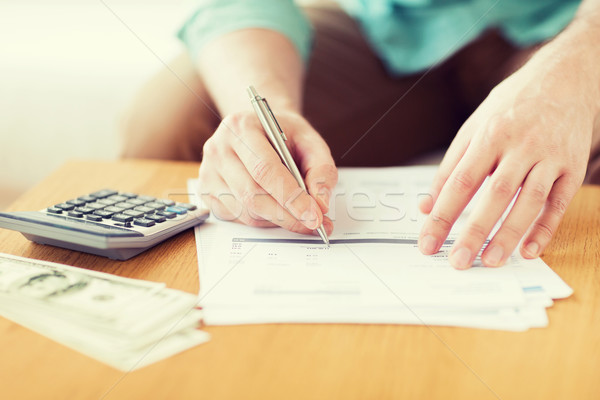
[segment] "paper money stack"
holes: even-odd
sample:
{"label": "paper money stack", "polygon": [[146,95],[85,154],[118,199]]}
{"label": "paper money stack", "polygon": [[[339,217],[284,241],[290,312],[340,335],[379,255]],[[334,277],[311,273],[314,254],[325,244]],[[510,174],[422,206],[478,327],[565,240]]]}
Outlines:
{"label": "paper money stack", "polygon": [[188,293],[166,288],[164,284],[126,278],[64,265],[0,254],[0,315],[71,348],[123,371],[134,370],[160,360],[209,340],[209,334],[198,329],[203,312],[196,307],[197,296]]}

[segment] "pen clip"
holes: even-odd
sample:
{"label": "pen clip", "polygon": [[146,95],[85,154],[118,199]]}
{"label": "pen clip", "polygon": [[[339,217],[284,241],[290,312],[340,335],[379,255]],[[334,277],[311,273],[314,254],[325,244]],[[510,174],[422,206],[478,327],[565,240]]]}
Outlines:
{"label": "pen clip", "polygon": [[285,134],[281,128],[270,107],[266,99],[264,98],[262,98],[266,106],[267,110],[268,110],[280,133],[284,141],[287,141],[287,138]]}

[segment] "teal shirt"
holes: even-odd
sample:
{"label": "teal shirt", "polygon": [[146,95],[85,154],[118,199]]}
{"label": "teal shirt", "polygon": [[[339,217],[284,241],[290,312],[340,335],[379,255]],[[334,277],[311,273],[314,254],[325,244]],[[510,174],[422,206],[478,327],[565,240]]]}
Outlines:
{"label": "teal shirt", "polygon": [[[523,47],[550,39],[564,29],[573,18],[581,0],[339,0],[340,5],[359,22],[367,38],[392,75],[403,75],[421,71],[445,59],[477,37],[486,29],[494,27],[500,30],[507,39],[517,46]],[[290,39],[305,60],[309,57],[312,31],[309,22],[292,0],[197,0],[195,10],[178,34],[194,58],[206,43],[223,34],[244,28],[257,27],[278,31]]]}

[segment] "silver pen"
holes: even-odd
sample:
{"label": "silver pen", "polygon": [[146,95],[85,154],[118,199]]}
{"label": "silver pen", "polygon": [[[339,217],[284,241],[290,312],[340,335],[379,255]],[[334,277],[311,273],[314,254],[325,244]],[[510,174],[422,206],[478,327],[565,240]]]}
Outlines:
{"label": "silver pen", "polygon": [[[283,163],[291,173],[301,188],[306,192],[308,192],[302,176],[285,143],[287,139],[284,133],[271,110],[265,98],[261,97],[257,92],[253,86],[248,86],[247,91],[252,104],[265,131],[272,145],[280,157]],[[325,244],[329,245],[329,240],[322,224],[316,229]]]}

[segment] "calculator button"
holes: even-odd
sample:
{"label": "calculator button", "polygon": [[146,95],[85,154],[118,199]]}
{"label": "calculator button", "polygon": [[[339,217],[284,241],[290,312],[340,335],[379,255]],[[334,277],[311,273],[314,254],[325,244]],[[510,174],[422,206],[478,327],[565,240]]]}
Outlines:
{"label": "calculator button", "polygon": [[137,198],[143,201],[150,202],[155,201],[156,199],[155,197],[147,196],[138,196]]}
{"label": "calculator button", "polygon": [[157,215],[163,216],[169,219],[175,218],[177,214],[173,212],[167,211],[157,211]]}
{"label": "calculator button", "polygon": [[142,213],[150,214],[154,213],[154,208],[149,207],[145,206],[138,206],[134,208],[134,210],[144,212]]}
{"label": "calculator button", "polygon": [[87,216],[86,214],[86,219],[89,220],[97,222],[102,221],[103,218],[101,216],[92,214],[88,214]]}
{"label": "calculator button", "polygon": [[62,204],[56,204],[54,207],[61,209],[64,211],[69,211],[74,209],[76,207],[70,204],[64,203],[60,203]]}
{"label": "calculator button", "polygon": [[114,216],[113,214],[112,220],[125,223],[133,221],[134,218],[131,216],[124,214],[115,214]]}
{"label": "calculator button", "polygon": [[97,198],[93,196],[89,195],[85,195],[78,198],[78,199],[83,201],[86,202],[93,202],[97,200]]}
{"label": "calculator button", "polygon": [[112,200],[116,202],[123,202],[127,200],[128,198],[124,196],[118,195],[113,195],[107,198],[110,200]]}
{"label": "calculator button", "polygon": [[161,210],[165,209],[166,206],[164,204],[156,202],[150,202],[145,204],[143,204],[147,207],[151,207],[155,209],[156,210]]}
{"label": "calculator button", "polygon": [[93,196],[97,198],[105,198],[110,196],[115,195],[118,193],[117,191],[108,189],[104,189],[90,194]]}
{"label": "calculator button", "polygon": [[55,207],[48,207],[47,210],[47,212],[54,214],[61,214],[62,212],[63,211],[59,208]]}
{"label": "calculator button", "polygon": [[71,204],[75,206],[81,206],[86,204],[86,202],[82,200],[78,199],[71,199],[73,200],[69,200],[65,203]]}
{"label": "calculator button", "polygon": [[123,209],[130,209],[135,207],[136,205],[129,203],[125,202],[122,202],[115,204],[115,207],[119,207]]}
{"label": "calculator button", "polygon": [[97,201],[97,203],[106,205],[107,206],[111,206],[119,202],[112,200],[111,200],[107,198],[103,199],[101,199]]}
{"label": "calculator button", "polygon": [[179,215],[182,215],[187,213],[187,209],[183,207],[175,206],[170,206],[172,207],[167,207],[166,211],[171,212],[173,212]]}
{"label": "calculator button", "polygon": [[123,196],[129,199],[136,198],[138,195],[134,193],[128,192],[123,192],[118,194],[121,196]]}
{"label": "calculator button", "polygon": [[123,214],[131,216],[135,218],[139,218],[144,216],[144,212],[140,211],[132,210],[125,210],[123,213]]}
{"label": "calculator button", "polygon": [[106,211],[110,212],[114,214],[115,213],[121,213],[124,209],[119,207],[111,206],[104,208],[104,211]]}
{"label": "calculator button", "polygon": [[176,204],[175,201],[168,199],[161,199],[156,201],[163,204],[166,206],[174,206]]}
{"label": "calculator button", "polygon": [[192,211],[197,209],[197,206],[192,204],[186,203],[178,203],[177,206],[185,208],[189,211]]}
{"label": "calculator button", "polygon": [[135,198],[132,198],[127,200],[127,203],[137,205],[135,206],[140,206],[148,202],[146,201]]}
{"label": "calculator button", "polygon": [[84,214],[80,212],[76,211],[69,211],[68,214],[70,217],[81,218],[82,218]]}
{"label": "calculator button", "polygon": [[93,212],[94,210],[94,209],[87,207],[78,207],[74,209],[76,210],[74,211],[84,214],[89,214]]}
{"label": "calculator button", "polygon": [[155,222],[151,220],[143,218],[138,218],[134,220],[134,225],[137,225],[145,227],[150,227],[156,224],[155,223]]}
{"label": "calculator button", "polygon": [[85,206],[91,208],[95,210],[97,210],[102,209],[106,207],[106,205],[99,203],[89,203]]}
{"label": "calculator button", "polygon": [[97,210],[92,214],[99,216],[103,218],[109,218],[116,213],[108,211],[104,210]]}
{"label": "calculator button", "polygon": [[161,223],[167,220],[166,219],[164,216],[158,215],[148,215],[144,217],[147,218],[145,219],[151,220],[157,223]]}

